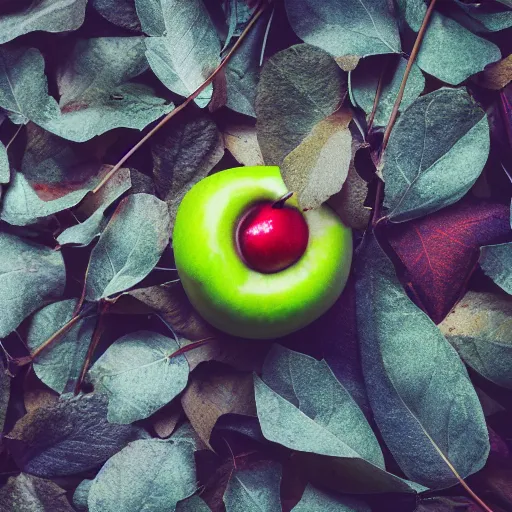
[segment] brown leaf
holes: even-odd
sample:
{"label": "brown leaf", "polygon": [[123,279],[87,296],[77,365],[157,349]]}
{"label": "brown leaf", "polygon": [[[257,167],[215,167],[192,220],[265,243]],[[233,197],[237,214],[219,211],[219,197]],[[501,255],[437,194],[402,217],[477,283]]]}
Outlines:
{"label": "brown leaf", "polygon": [[227,92],[227,87],[226,74],[224,69],[221,69],[219,73],[214,77],[213,84],[213,92],[212,97],[208,105],[208,110],[213,113],[220,108],[226,105],[228,93]]}
{"label": "brown leaf", "polygon": [[264,165],[263,159],[257,138],[257,134],[255,126],[244,124],[233,124],[227,126],[224,131],[224,138],[226,148],[241,165],[248,166],[255,166]]}
{"label": "brown leaf", "polygon": [[482,72],[477,75],[475,79],[478,84],[483,87],[494,90],[500,90],[509,84],[512,80],[512,54],[499,61],[488,65]]}
{"label": "brown leaf", "polygon": [[32,369],[27,374],[24,381],[24,403],[27,413],[32,412],[41,407],[50,405],[54,403],[58,402],[59,398],[58,394],[40,381],[35,374]]}
{"label": "brown leaf", "polygon": [[133,290],[126,293],[128,295],[138,300],[160,314],[165,321],[172,325],[176,332],[182,336],[191,340],[197,340],[217,335],[217,333],[206,321],[202,319],[189,302],[184,290],[180,283],[172,283]]}
{"label": "brown leaf", "polygon": [[339,66],[343,71],[348,72],[353,71],[357,66],[360,60],[360,57],[356,55],[344,55],[346,56],[335,57],[335,60]]}
{"label": "brown leaf", "polygon": [[368,192],[368,184],[358,173],[355,166],[355,157],[358,151],[365,143],[357,137],[353,136],[352,143],[352,155],[349,169],[347,177],[341,191],[330,198],[328,203],[336,212],[344,223],[349,227],[360,230],[365,230],[368,224],[371,210],[365,207],[365,202]]}
{"label": "brown leaf", "polygon": [[172,435],[178,423],[182,419],[183,411],[179,402],[175,400],[173,401],[159,410],[151,416],[148,420],[153,427],[157,435],[161,438],[167,438]]}
{"label": "brown leaf", "polygon": [[238,372],[224,366],[216,365],[204,365],[194,372],[181,399],[182,406],[193,427],[203,442],[209,446],[210,435],[219,417],[225,414],[232,413],[256,416],[256,409],[254,400],[253,381],[252,374]]}

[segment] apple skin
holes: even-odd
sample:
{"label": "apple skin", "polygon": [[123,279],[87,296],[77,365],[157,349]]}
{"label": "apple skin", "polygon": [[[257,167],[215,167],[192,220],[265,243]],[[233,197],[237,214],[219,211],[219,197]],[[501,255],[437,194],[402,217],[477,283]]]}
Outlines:
{"label": "apple skin", "polygon": [[[239,221],[250,208],[262,201],[276,201],[288,192],[277,166],[258,166],[235,168],[219,172],[199,181],[185,196],[178,209],[172,239],[176,266],[183,286],[193,306],[205,320],[220,330],[236,336],[255,339],[268,339],[280,337],[302,328],[320,316],[333,305],[346,284],[352,259],[352,233],[327,205],[304,213],[309,229],[309,238],[306,251],[296,263],[279,272],[268,274],[258,272],[248,267],[239,255],[235,236]],[[293,196],[287,203],[298,206]]]}

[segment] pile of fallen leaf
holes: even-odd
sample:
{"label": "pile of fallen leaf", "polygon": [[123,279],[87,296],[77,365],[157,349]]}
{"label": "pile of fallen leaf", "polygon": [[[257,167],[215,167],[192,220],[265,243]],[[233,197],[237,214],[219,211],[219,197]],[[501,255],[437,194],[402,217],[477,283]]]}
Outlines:
{"label": "pile of fallen leaf", "polygon": [[[512,241],[510,202],[512,191],[512,0],[275,0],[0,0],[0,512],[65,511],[114,512],[218,512],[508,511],[512,509]],[[193,184],[219,169],[263,164],[280,165],[285,182],[306,210],[328,202],[354,231],[356,250],[349,284],[335,306],[309,327],[276,341],[242,341],[217,332],[199,317],[188,301],[174,269],[171,234],[178,203]]]}

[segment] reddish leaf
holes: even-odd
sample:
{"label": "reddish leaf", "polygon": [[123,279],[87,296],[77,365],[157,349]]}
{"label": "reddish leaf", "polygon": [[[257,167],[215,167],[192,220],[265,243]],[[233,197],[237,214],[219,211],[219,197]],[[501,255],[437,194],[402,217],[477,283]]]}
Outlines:
{"label": "reddish leaf", "polygon": [[419,306],[423,308],[436,323],[440,323],[464,292],[468,280],[475,268],[479,255],[479,247],[496,241],[506,236],[510,231],[508,205],[484,203],[469,197],[452,206],[422,218],[401,224],[390,226],[388,232],[391,245],[404,265],[407,271],[404,277],[406,284]]}

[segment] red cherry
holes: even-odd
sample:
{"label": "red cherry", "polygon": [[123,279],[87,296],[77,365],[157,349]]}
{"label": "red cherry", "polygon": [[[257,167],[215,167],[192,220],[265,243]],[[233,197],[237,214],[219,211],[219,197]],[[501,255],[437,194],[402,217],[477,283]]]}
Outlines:
{"label": "red cherry", "polygon": [[303,215],[298,209],[284,205],[280,202],[261,202],[250,209],[240,222],[237,233],[237,241],[240,253],[248,266],[261,273],[273,273],[281,271],[295,263],[304,253],[308,243],[309,231],[308,226]]}

